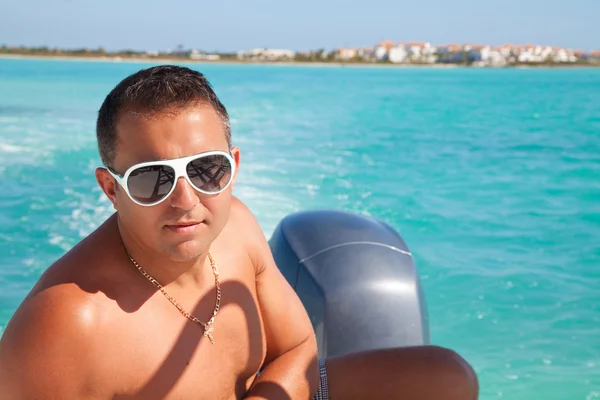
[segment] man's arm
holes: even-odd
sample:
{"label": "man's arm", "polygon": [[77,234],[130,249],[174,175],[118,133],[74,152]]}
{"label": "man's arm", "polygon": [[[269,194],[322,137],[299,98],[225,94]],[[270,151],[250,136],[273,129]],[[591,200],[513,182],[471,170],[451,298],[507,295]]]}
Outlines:
{"label": "man's arm", "polygon": [[6,328],[0,341],[0,386],[3,399],[90,399],[92,394],[86,391],[89,361],[85,330],[82,321],[83,316],[72,306],[65,307],[65,300],[56,295],[57,290],[52,288],[28,298],[19,308]]}
{"label": "man's arm", "polygon": [[264,368],[244,398],[250,400],[267,399],[271,400],[308,399],[316,392],[319,381],[316,338],[307,314],[299,298],[276,266],[268,244],[260,227],[248,209],[239,201],[240,211],[243,215],[244,229],[250,238],[249,251],[256,267],[256,283],[260,312],[263,320],[266,337],[267,351]]}

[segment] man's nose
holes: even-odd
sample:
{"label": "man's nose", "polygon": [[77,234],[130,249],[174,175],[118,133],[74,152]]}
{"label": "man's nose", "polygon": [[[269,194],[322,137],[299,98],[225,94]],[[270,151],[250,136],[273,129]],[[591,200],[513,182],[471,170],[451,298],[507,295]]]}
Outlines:
{"label": "man's nose", "polygon": [[199,203],[199,199],[197,191],[193,188],[185,178],[181,177],[176,181],[176,186],[173,192],[170,197],[170,203],[172,207],[179,208],[188,211],[192,209]]}

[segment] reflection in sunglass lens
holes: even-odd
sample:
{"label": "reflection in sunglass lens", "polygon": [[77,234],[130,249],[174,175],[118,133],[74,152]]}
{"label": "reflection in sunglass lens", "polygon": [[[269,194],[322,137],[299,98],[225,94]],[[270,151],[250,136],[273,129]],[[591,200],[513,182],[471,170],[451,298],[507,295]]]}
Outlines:
{"label": "reflection in sunglass lens", "polygon": [[211,193],[216,193],[224,189],[229,183],[231,179],[232,166],[228,158],[220,154],[214,155],[202,156],[188,163],[186,167],[186,171],[192,183],[200,190]]}
{"label": "reflection in sunglass lens", "polygon": [[131,196],[141,203],[149,204],[159,201],[170,192],[174,182],[175,172],[171,167],[164,165],[157,165],[153,166],[142,167],[135,170],[129,175],[127,183]]}

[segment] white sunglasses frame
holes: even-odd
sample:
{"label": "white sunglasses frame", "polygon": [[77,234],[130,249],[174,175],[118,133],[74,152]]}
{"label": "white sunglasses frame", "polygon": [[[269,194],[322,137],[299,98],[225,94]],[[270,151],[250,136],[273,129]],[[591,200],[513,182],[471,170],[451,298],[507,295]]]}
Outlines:
{"label": "white sunglasses frame", "polygon": [[[232,182],[234,178],[236,170],[236,166],[235,161],[230,153],[223,151],[209,151],[180,158],[139,163],[129,167],[122,176],[113,171],[108,167],[105,168],[124,190],[132,201],[140,206],[149,207],[157,205],[166,200],[172,194],[176,187],[180,177],[184,177],[193,189],[201,193],[208,195],[215,195],[220,193],[227,189]],[[139,202],[131,195],[127,186],[127,182],[129,177],[132,172],[139,168],[147,167],[156,165],[165,165],[171,167],[175,173],[175,180],[169,192],[157,202],[147,204]],[[226,157],[230,163],[231,167],[231,171],[229,180],[223,188],[215,192],[208,192],[200,189],[193,184],[188,175],[186,169],[189,162],[196,159],[214,155],[222,155]]]}

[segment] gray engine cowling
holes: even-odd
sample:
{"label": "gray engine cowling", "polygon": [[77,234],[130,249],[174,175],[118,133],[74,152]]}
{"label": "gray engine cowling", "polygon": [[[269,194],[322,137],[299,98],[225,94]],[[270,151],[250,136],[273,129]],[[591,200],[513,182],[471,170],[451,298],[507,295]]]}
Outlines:
{"label": "gray engine cowling", "polygon": [[301,212],[289,215],[280,222],[269,241],[272,252],[278,267],[299,296],[312,322],[319,348],[319,357],[324,358],[373,349],[429,344],[430,339],[426,304],[417,270],[413,258],[404,241],[389,225],[374,219],[342,211],[323,210]]}

